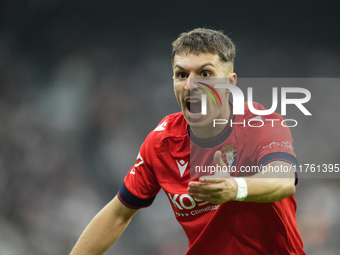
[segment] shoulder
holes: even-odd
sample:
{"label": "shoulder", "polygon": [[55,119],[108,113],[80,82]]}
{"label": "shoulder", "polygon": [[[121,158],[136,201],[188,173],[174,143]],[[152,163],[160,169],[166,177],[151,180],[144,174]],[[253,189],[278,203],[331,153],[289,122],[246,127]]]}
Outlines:
{"label": "shoulder", "polygon": [[[243,115],[237,115],[233,127],[235,130],[240,145],[241,143],[244,149],[244,154],[252,161],[257,163],[262,162],[261,160],[267,161],[273,160],[272,157],[276,159],[290,162],[294,165],[296,161],[293,145],[293,139],[289,128],[280,114],[274,112],[267,115],[260,115],[259,112],[254,113],[253,109],[249,109],[248,103],[245,103],[245,110]],[[262,111],[267,110],[261,104],[253,102],[253,108]],[[294,159],[290,156],[286,154],[293,155]]]}
{"label": "shoulder", "polygon": [[[247,103],[245,106],[245,114],[237,119],[236,117],[236,121],[245,123],[244,126],[237,125],[243,134],[243,138],[247,139],[247,145],[252,148],[259,146],[265,148],[269,147],[278,146],[283,147],[288,150],[293,150],[292,145],[293,141],[290,129],[283,118],[279,113],[274,112],[267,115],[262,115],[254,114],[249,108]],[[261,110],[267,110],[261,104],[253,102],[254,109]]]}
{"label": "shoulder", "polygon": [[[248,138],[251,137],[251,142],[257,143],[260,141],[267,141],[271,140],[275,141],[279,139],[291,140],[291,135],[290,128],[286,125],[285,121],[282,116],[278,113],[274,112],[267,115],[260,115],[252,112],[249,108],[248,103],[246,101],[244,107],[245,110],[243,115],[236,115],[234,127],[244,134],[244,137]],[[253,102],[254,109],[262,111],[267,109],[259,103]]]}
{"label": "shoulder", "polygon": [[146,141],[155,143],[159,143],[164,139],[172,137],[183,137],[187,135],[187,123],[183,116],[182,112],[178,112],[167,116],[162,119],[155,129],[150,132],[146,139]]}

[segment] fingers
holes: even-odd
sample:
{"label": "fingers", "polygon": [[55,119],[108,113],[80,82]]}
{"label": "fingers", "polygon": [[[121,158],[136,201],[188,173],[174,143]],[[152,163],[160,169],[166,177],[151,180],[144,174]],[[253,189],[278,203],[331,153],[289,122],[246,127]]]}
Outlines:
{"label": "fingers", "polygon": [[188,190],[188,194],[193,197],[201,200],[216,204],[221,203],[221,199],[223,191],[222,185],[219,183],[212,184],[197,182],[191,182],[189,185]]}
{"label": "fingers", "polygon": [[[200,177],[199,182],[192,182],[195,183],[200,183],[202,186],[213,183],[220,183],[224,181],[226,179],[222,178],[212,178],[214,179],[206,178],[201,178]],[[189,183],[190,185],[190,182]]]}
{"label": "fingers", "polygon": [[217,192],[223,190],[223,186],[221,185],[224,180],[222,179],[211,179],[209,180],[214,180],[214,182],[205,181],[205,182],[198,181],[198,182],[195,181],[189,182],[188,188],[188,192],[195,193],[202,193],[206,194],[212,192]]}
{"label": "fingers", "polygon": [[219,204],[224,203],[222,202],[220,197],[215,197],[214,195],[204,194],[192,194],[191,196],[195,198],[196,199],[200,199],[198,200],[209,202],[215,204]]}
{"label": "fingers", "polygon": [[[188,188],[188,194],[193,197],[197,199],[199,199],[210,202],[216,204],[220,203],[225,202],[225,201],[221,199],[225,196],[223,194],[225,185],[224,184],[225,179],[211,179],[207,180],[203,179],[203,181],[195,182],[194,181],[189,183]],[[214,180],[211,183],[210,180]]]}
{"label": "fingers", "polygon": [[[188,194],[193,197],[201,200],[216,204],[220,204],[231,200],[232,193],[230,186],[230,176],[229,172],[223,172],[215,172],[214,175],[204,177],[199,179],[199,181],[193,181],[189,182],[188,187]],[[221,151],[217,150],[214,155],[213,158],[216,165],[216,169],[220,169],[227,166],[222,159],[222,155]]]}

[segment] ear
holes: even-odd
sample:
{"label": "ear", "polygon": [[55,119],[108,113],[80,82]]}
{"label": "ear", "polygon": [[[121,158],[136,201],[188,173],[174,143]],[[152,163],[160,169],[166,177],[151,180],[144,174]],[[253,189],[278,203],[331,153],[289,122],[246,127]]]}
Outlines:
{"label": "ear", "polygon": [[[237,74],[235,73],[231,73],[227,79],[228,79],[229,84],[236,86],[237,80]],[[231,92],[228,88],[226,91],[226,94],[231,93]]]}
{"label": "ear", "polygon": [[236,73],[232,73],[229,79],[229,83],[232,85],[236,86],[237,80],[237,74]]}

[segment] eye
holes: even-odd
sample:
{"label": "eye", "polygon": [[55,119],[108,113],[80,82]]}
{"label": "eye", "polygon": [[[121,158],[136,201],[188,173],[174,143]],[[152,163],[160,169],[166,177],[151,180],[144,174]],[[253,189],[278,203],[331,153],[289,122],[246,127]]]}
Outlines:
{"label": "eye", "polygon": [[180,79],[184,79],[187,78],[187,74],[184,72],[180,72],[182,73],[178,73],[178,75],[177,75]]}
{"label": "eye", "polygon": [[201,75],[203,78],[207,78],[211,75],[210,72],[206,71],[202,71],[201,74]]}

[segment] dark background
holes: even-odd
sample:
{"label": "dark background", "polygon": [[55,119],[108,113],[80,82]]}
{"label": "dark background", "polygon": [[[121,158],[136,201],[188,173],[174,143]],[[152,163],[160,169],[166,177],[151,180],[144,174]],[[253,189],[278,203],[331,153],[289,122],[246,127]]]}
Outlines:
{"label": "dark background", "polygon": [[[179,110],[173,94],[170,57],[171,43],[182,32],[201,26],[225,31],[236,45],[235,71],[241,78],[339,78],[340,54],[339,1],[259,2],[239,1],[90,1],[32,0],[28,1],[0,1],[0,254],[67,254],[89,221],[116,193],[129,169],[133,165],[140,146],[146,136],[164,116]],[[339,182],[335,179],[301,179],[296,194],[298,205],[297,218],[300,232],[308,254],[339,254]],[[339,163],[339,142],[339,79],[334,79],[332,85],[323,86],[321,79],[307,87],[313,95],[309,106],[314,116],[299,119],[301,125],[292,130],[295,150],[301,163]],[[107,254],[184,254],[187,247],[187,240],[173,213],[165,194],[161,192],[152,206],[137,213],[127,230]],[[267,100],[261,93],[255,92],[255,101]]]}

